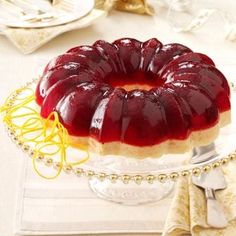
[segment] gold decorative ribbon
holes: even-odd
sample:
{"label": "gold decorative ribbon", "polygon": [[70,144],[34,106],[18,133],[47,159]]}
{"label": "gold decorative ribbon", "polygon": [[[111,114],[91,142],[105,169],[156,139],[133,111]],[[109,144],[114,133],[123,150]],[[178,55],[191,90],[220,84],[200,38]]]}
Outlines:
{"label": "gold decorative ribbon", "polygon": [[146,0],[96,0],[95,3],[95,8],[104,9],[102,10],[109,11],[114,8],[115,9],[121,11],[125,11],[140,14],[146,14],[153,15],[154,13],[154,11],[152,7],[148,4]]}

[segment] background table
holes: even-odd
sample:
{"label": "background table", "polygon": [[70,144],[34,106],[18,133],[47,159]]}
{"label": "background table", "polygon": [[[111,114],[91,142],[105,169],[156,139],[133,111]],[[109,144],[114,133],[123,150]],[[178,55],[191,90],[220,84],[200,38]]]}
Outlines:
{"label": "background table", "polygon": [[[57,55],[62,53],[69,48],[79,44],[89,44],[100,38],[110,41],[122,37],[134,37],[141,40],[145,40],[152,37],[156,37],[165,43],[174,42],[182,43],[190,47],[195,51],[204,52],[213,58],[219,68],[224,67],[224,74],[232,80],[236,77],[236,43],[230,42],[225,40],[222,32],[223,31],[216,27],[218,20],[213,18],[211,22],[207,23],[207,26],[195,33],[185,34],[181,34],[173,32],[165,19],[164,14],[160,12],[156,18],[148,16],[138,15],[113,11],[108,17],[85,29],[70,32],[62,35],[53,40],[34,53],[29,55],[22,55],[4,36],[0,36],[0,105],[4,99],[10,92],[26,82],[37,76],[40,71],[40,61],[48,60]],[[19,167],[23,157],[22,153],[11,142],[7,135],[1,121],[0,126],[0,236],[12,236],[13,219],[17,194],[17,189],[18,179],[20,171]],[[227,66],[235,65],[235,71],[229,73]]]}

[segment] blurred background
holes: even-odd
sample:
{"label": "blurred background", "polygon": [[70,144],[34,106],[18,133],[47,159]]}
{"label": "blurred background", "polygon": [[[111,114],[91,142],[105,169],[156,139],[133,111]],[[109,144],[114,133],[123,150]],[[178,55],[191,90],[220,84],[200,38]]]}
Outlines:
{"label": "blurred background", "polygon": [[[111,42],[117,38],[128,37],[133,37],[143,41],[155,37],[164,43],[178,42],[190,47],[194,51],[201,52],[207,54],[212,58],[228,79],[233,81],[236,77],[236,0],[218,0],[120,0],[57,0],[53,1],[39,0],[0,0],[0,105],[9,93],[23,84],[39,76],[44,66],[51,58],[63,53],[69,48],[79,45],[88,45],[99,39],[104,39]],[[1,160],[0,171],[0,236],[11,236],[13,231],[13,223],[18,185],[17,179],[20,175],[20,164],[19,151],[9,142],[1,122],[0,129]]]}

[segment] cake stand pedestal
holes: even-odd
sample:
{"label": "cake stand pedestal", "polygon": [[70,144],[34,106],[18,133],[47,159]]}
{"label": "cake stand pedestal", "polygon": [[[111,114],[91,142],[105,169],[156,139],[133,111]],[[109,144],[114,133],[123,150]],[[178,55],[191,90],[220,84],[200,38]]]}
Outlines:
{"label": "cake stand pedestal", "polygon": [[[192,152],[188,152],[180,155],[165,155],[161,158],[154,159],[150,158],[139,160],[132,158],[119,157],[115,156],[99,157],[94,154],[84,168],[94,169],[92,171],[102,170],[102,173],[114,173],[109,175],[109,178],[90,178],[89,185],[93,192],[99,197],[106,200],[127,205],[136,205],[156,202],[168,196],[174,189],[175,181],[171,181],[168,180],[165,176],[160,175],[163,171],[175,167],[180,167],[187,162],[193,156]],[[156,181],[157,171],[159,174],[159,181]],[[172,180],[176,177],[172,173]]]}
{"label": "cake stand pedestal", "polygon": [[174,188],[174,182],[167,181],[166,183],[157,182],[151,185],[147,183],[142,184],[142,187],[138,186],[134,183],[126,185],[121,182],[114,184],[108,180],[104,180],[102,183],[100,180],[94,178],[89,181],[89,186],[98,197],[106,200],[122,204],[129,205],[136,205],[141,204],[152,203],[160,200],[166,197],[171,193]]}

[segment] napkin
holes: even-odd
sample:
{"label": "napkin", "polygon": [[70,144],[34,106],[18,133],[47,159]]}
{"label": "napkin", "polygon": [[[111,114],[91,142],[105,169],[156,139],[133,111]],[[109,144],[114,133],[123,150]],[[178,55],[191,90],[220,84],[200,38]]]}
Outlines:
{"label": "napkin", "polygon": [[161,236],[178,236],[186,234],[190,234],[194,236],[202,236],[235,235],[236,229],[236,181],[235,176],[236,162],[231,162],[224,170],[225,175],[228,185],[227,189],[218,191],[216,193],[216,197],[218,201],[222,204],[225,213],[228,220],[229,224],[226,228],[220,229],[212,228],[207,224],[206,219],[207,214],[206,209],[206,201],[204,191],[197,187],[192,184],[191,179],[184,178],[180,178],[177,184],[177,190],[172,202],[170,208],[165,225],[163,235]]}
{"label": "napkin", "polygon": [[[51,181],[43,179],[35,173],[32,167],[32,160],[20,153],[20,158],[23,158],[22,165],[22,171],[19,183],[18,197],[14,227],[14,235],[84,235],[98,235],[103,236],[114,235],[147,235],[160,236],[162,231],[170,204],[173,196],[173,192],[163,199],[155,203],[149,204],[143,204],[136,206],[127,206],[122,204],[118,204],[103,200],[97,197],[91,190],[87,178],[80,178],[71,174],[62,173],[58,178]],[[127,188],[126,184],[120,186],[122,192],[122,187]]]}
{"label": "napkin", "polygon": [[94,22],[99,18],[104,16],[106,15],[106,11],[98,9],[93,9],[89,14],[82,18],[67,24],[56,26],[45,28],[32,29],[18,28],[5,27],[1,27],[1,33],[5,35],[19,50],[25,54],[27,54],[31,53],[52,39],[61,34],[65,32],[85,27]]}

